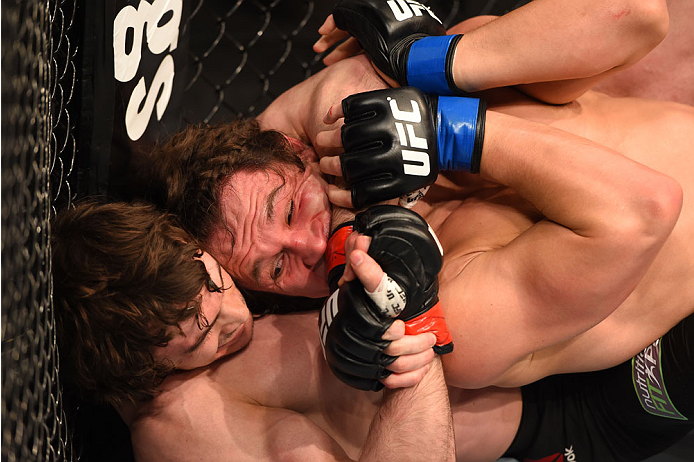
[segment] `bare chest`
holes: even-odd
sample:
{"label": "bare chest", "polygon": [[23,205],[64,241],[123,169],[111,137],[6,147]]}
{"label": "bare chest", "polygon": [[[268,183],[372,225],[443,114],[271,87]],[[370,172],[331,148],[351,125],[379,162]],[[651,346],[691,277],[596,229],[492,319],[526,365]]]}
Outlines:
{"label": "bare chest", "polygon": [[444,249],[444,265],[465,256],[503,247],[543,217],[535,207],[508,188],[494,187],[481,190],[463,197],[454,192],[449,195],[434,196],[437,200],[426,203],[417,211],[423,215],[437,235]]}
{"label": "bare chest", "polygon": [[351,388],[339,381],[328,368],[319,343],[317,313],[304,313],[293,315],[269,316],[256,322],[253,339],[249,348],[236,358],[232,358],[216,371],[215,382],[228,385],[226,392],[237,396],[241,394],[251,401],[267,407],[287,409],[304,415],[333,438],[355,459],[365,439],[381,393],[365,392]]}

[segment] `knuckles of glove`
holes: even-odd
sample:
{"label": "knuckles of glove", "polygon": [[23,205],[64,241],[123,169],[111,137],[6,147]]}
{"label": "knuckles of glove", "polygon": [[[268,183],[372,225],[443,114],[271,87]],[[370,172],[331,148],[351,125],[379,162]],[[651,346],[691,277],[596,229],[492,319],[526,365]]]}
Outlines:
{"label": "knuckles of glove", "polygon": [[[344,284],[338,291],[336,300],[328,300],[321,311],[319,318],[319,326],[328,325],[323,345],[325,357],[333,373],[346,384],[362,390],[378,390],[383,387],[378,380],[388,377],[391,372],[385,368],[398,358],[383,353],[391,342],[382,339],[383,335],[393,322],[392,318],[382,317],[378,308],[365,292],[360,282],[355,280]],[[330,303],[336,304],[329,307]]]}
{"label": "knuckles of glove", "polygon": [[428,8],[416,2],[410,1],[387,2],[380,0],[337,0],[333,12],[333,17],[338,28],[346,31],[356,38],[378,68],[390,77],[395,79],[402,85],[406,85],[406,68],[410,45],[416,40],[426,35],[446,35],[446,29]]}
{"label": "knuckles of glove", "polygon": [[372,238],[368,253],[382,268],[406,293],[406,306],[397,318],[407,321],[426,311],[438,301],[438,274],[442,265],[442,258],[437,242],[429,230],[428,224],[416,213],[400,207],[388,205],[382,205],[369,208],[355,217],[355,230]]}
{"label": "knuckles of glove", "polygon": [[379,90],[352,95],[344,99],[342,103],[345,121],[341,129],[341,135],[344,151],[340,156],[343,179],[351,190],[353,206],[357,208],[396,198],[434,183],[438,176],[437,138],[429,98],[416,88],[404,87],[393,89]]}

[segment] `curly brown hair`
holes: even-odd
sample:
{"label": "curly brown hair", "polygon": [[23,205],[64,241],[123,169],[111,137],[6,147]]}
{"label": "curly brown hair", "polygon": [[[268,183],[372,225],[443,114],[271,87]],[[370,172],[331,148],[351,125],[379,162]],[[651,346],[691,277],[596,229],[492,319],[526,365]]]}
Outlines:
{"label": "curly brown hair", "polygon": [[191,125],[171,137],[166,143],[155,148],[151,154],[150,170],[144,173],[149,179],[150,184],[155,184],[161,191],[165,208],[175,214],[184,228],[204,244],[209,237],[223,222],[218,199],[223,187],[233,174],[240,171],[272,170],[282,176],[281,166],[292,165],[303,171],[305,167],[301,159],[283,134],[274,130],[262,130],[255,119],[238,119],[232,122],[213,126],[204,124]]}
{"label": "curly brown hair", "polygon": [[58,346],[61,353],[61,375],[88,400],[116,405],[127,401],[134,402],[152,398],[161,382],[174,369],[171,361],[156,361],[151,353],[154,347],[163,346],[180,331],[179,323],[194,316],[201,316],[199,294],[209,276],[202,261],[193,258],[200,253],[200,245],[181,228],[172,216],[144,203],[101,203],[90,201],[58,214],[53,221],[51,231],[53,290]]}

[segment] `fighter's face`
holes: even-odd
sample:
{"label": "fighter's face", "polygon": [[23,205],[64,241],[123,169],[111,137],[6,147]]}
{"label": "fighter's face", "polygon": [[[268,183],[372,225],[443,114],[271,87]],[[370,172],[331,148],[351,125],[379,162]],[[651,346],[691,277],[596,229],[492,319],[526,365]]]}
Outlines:
{"label": "fighter's face", "polygon": [[155,348],[154,358],[171,360],[177,369],[192,369],[207,365],[220,358],[238,351],[247,345],[251,339],[253,327],[253,319],[240,292],[234,284],[230,276],[212,256],[204,252],[201,258],[210,276],[210,283],[203,287],[200,294],[202,317],[192,317],[180,324],[183,334],[178,334],[164,347]]}
{"label": "fighter's face", "polygon": [[282,175],[273,171],[237,172],[223,186],[220,201],[224,224],[211,237],[209,243],[212,251],[227,270],[243,285],[251,289],[294,295],[317,297],[328,295],[327,275],[324,257],[330,225],[331,212],[327,192],[327,184],[319,174],[315,165],[311,164],[302,172],[295,166],[284,165],[278,166]]}

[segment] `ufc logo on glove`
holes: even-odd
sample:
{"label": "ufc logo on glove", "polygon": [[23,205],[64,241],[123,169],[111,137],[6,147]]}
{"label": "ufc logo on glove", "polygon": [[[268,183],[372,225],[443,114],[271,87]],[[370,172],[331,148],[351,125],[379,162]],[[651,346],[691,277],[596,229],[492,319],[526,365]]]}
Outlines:
{"label": "ufc logo on glove", "polygon": [[441,23],[440,19],[436,16],[430,8],[414,0],[389,0],[387,3],[393,13],[394,17],[397,21],[402,21],[410,18],[414,16],[422,16],[422,11],[426,11],[430,16],[440,23]]}
{"label": "ufc logo on glove", "polygon": [[430,163],[430,156],[428,152],[429,147],[426,138],[417,136],[415,132],[415,124],[420,124],[422,120],[420,108],[416,101],[410,99],[411,111],[402,110],[398,107],[398,103],[394,98],[387,97],[394,120],[398,120],[395,124],[401,146],[414,148],[424,150],[422,151],[417,151],[406,149],[402,149],[401,153],[403,161],[403,167],[405,175],[420,176],[428,176],[431,170]]}

